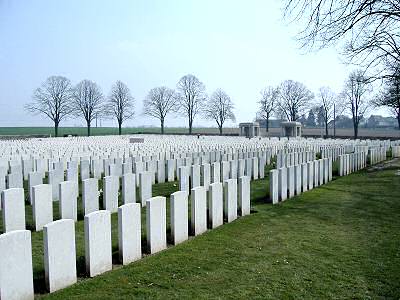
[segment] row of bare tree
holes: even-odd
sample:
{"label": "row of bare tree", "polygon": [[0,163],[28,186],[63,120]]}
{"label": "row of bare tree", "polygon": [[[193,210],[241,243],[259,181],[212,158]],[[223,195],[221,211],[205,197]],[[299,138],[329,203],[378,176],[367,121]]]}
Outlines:
{"label": "row of bare tree", "polygon": [[[116,118],[121,135],[123,122],[134,116],[134,100],[127,85],[120,81],[116,82],[112,87],[108,97],[104,97],[100,87],[95,82],[88,80],[83,80],[74,87],[70,80],[62,76],[51,76],[40,87],[35,90],[32,102],[26,105],[26,110],[34,114],[42,114],[48,117],[54,124],[55,136],[58,136],[58,129],[61,121],[69,117],[80,117],[85,120],[87,127],[87,135],[90,136],[90,131],[93,120],[99,117],[104,118]],[[216,89],[209,98],[206,93],[204,84],[194,75],[189,74],[182,77],[177,84],[177,91],[164,86],[154,88],[150,90],[143,103],[143,114],[159,119],[161,127],[161,133],[164,133],[165,120],[168,114],[177,113],[188,118],[189,134],[191,134],[195,118],[199,115],[216,122],[221,135],[224,123],[228,120],[235,121],[233,100],[221,89]]]}
{"label": "row of bare tree", "polygon": [[[371,88],[371,82],[381,79],[381,90],[370,103],[375,107],[384,106],[390,109],[398,121],[398,125],[400,130],[400,36],[399,32],[400,24],[400,0],[394,0],[320,0],[316,1],[310,0],[285,0],[284,16],[291,22],[300,21],[304,26],[297,35],[301,46],[310,50],[317,50],[335,45],[339,47],[346,63],[356,65],[365,71],[355,71],[349,78],[346,84],[347,88],[346,97],[353,100],[347,103],[353,117],[354,133],[356,138],[358,131],[358,125],[360,118],[366,110],[365,95],[369,93]],[[369,76],[365,75],[368,70]]]}
{"label": "row of bare tree", "polygon": [[[372,88],[370,81],[361,70],[356,70],[351,73],[345,83],[343,91],[338,94],[334,93],[329,87],[321,87],[316,96],[303,84],[299,82],[291,80],[283,81],[278,87],[269,86],[261,91],[261,99],[259,102],[259,116],[266,120],[267,128],[267,133],[269,129],[268,123],[273,114],[291,121],[295,121],[305,114],[305,111],[315,106],[321,108],[323,120],[325,127],[325,136],[328,136],[328,126],[331,121],[335,122],[336,115],[340,114],[346,110],[352,117],[354,132],[354,138],[358,137],[358,129],[360,121],[365,114],[367,109],[373,104],[371,96]],[[376,101],[375,105],[385,105],[382,103],[378,104]]]}

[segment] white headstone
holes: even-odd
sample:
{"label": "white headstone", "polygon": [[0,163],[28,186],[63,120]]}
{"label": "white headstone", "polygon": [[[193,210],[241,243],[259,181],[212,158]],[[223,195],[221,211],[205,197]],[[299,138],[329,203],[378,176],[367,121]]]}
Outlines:
{"label": "white headstone", "polygon": [[85,254],[86,270],[89,276],[92,277],[103,273],[112,269],[112,253],[111,230],[111,215],[109,210],[100,210],[88,214],[84,216],[85,238]]}
{"label": "white headstone", "polygon": [[98,179],[96,178],[90,178],[82,181],[82,202],[84,214],[85,215],[99,210],[99,198],[98,183]]}
{"label": "white headstone", "polygon": [[170,204],[171,214],[170,213],[171,221],[170,219],[171,226],[171,234],[175,245],[180,243],[188,239],[188,197],[186,191],[178,191],[170,195],[170,200],[171,206]]}
{"label": "white headstone", "polygon": [[198,235],[204,233],[207,229],[207,206],[206,191],[204,187],[199,186],[192,189],[191,190],[191,229],[194,235]]}
{"label": "white headstone", "polygon": [[8,232],[16,230],[25,230],[25,213],[24,194],[24,190],[21,188],[13,188],[4,190],[1,194],[1,200],[3,228],[3,232]]}
{"label": "white headstone", "polygon": [[224,214],[227,219],[228,222],[231,222],[237,219],[237,204],[238,200],[237,195],[237,180],[235,179],[229,179],[224,181]]}
{"label": "white headstone", "polygon": [[208,194],[209,217],[211,224],[211,228],[215,228],[223,224],[223,187],[222,183],[218,182],[217,182],[210,184]]}
{"label": "white headstone", "polygon": [[33,194],[32,203],[33,219],[36,232],[37,231],[43,230],[43,226],[53,221],[53,212],[52,193],[52,189],[51,185],[47,184],[43,184],[41,185],[37,185],[32,187]]}
{"label": "white headstone", "polygon": [[129,203],[123,205],[118,208],[118,230],[119,252],[119,258],[123,265],[125,265],[137,260],[141,259],[142,254],[141,247],[141,203]]}
{"label": "white headstone", "polygon": [[43,236],[44,248],[44,260],[46,285],[49,291],[52,292],[62,289],[77,282],[76,256],[75,241],[75,231],[74,220],[68,219],[61,220],[55,221],[44,226]]}
{"label": "white headstone", "polygon": [[12,299],[24,299],[22,300],[34,299],[33,277],[32,258],[31,231],[27,230],[17,230],[0,235],[0,298],[5,300]]}
{"label": "white headstone", "polygon": [[166,198],[159,196],[146,200],[146,225],[147,245],[150,253],[155,253],[167,248],[167,244],[166,233]]}
{"label": "white headstone", "polygon": [[239,198],[238,196],[238,201],[239,209],[241,213],[241,216],[249,215],[250,213],[250,177],[246,176],[243,176],[239,178],[238,190]]}

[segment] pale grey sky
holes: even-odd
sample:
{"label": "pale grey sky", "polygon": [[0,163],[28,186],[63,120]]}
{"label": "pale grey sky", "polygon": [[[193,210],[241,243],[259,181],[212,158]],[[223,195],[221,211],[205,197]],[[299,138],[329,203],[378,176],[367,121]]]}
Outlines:
{"label": "pale grey sky", "polygon": [[[252,120],[257,110],[260,90],[267,85],[276,85],[286,79],[301,81],[315,93],[320,86],[327,85],[339,93],[350,68],[342,65],[335,49],[327,49],[314,53],[303,54],[293,37],[300,28],[297,24],[286,25],[282,18],[281,8],[283,1],[248,0],[244,1],[210,0],[106,1],[50,0],[24,1],[0,0],[0,126],[28,126],[53,125],[43,117],[30,116],[22,107],[30,101],[33,91],[50,75],[62,75],[67,77],[75,84],[83,79],[93,80],[101,86],[104,94],[108,95],[111,85],[117,80],[121,80],[128,85],[135,99],[136,115],[126,126],[158,125],[157,120],[141,116],[142,101],[151,88],[162,85],[174,88],[182,75],[191,73],[198,77],[206,86],[209,95],[217,88],[222,88],[230,95],[236,106],[237,123]],[[174,116],[166,119],[166,126],[187,126],[186,119]],[[83,120],[70,120],[60,125],[84,125]],[[209,126],[215,124],[197,118],[195,126]],[[103,125],[116,125],[109,121]]]}

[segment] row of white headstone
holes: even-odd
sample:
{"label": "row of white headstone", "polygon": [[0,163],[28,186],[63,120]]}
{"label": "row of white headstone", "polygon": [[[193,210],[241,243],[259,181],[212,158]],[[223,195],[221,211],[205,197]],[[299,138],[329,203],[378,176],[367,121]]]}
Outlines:
{"label": "row of white headstone", "polygon": [[355,152],[355,153],[340,155],[339,158],[339,176],[344,176],[354,172],[365,168],[367,164],[367,156],[365,152]]}
{"label": "row of white headstone", "polygon": [[[49,171],[49,184],[43,184],[42,172],[29,172],[28,181],[29,200],[32,206],[32,213],[35,231],[41,231],[44,225],[53,220],[53,200],[59,200],[59,210],[61,218],[77,220],[77,198],[79,194],[77,178],[77,172],[68,172],[76,169],[67,169],[67,181],[63,181],[65,172],[59,169]],[[189,187],[203,186],[208,190],[209,184],[217,182],[223,182],[228,179],[235,179],[246,175],[253,179],[264,178],[265,159],[254,157],[245,159],[217,162],[210,164],[186,166],[179,167],[179,189],[189,192]],[[120,180],[118,175],[107,176],[103,177],[103,190],[99,191],[97,178],[83,179],[82,184],[82,206],[84,215],[99,210],[99,194],[103,193],[103,208],[112,212],[117,212],[119,194],[121,190],[123,204],[136,202],[136,174],[127,173],[122,175],[122,186],[120,190]],[[0,207],[4,207],[3,212],[3,223],[4,233],[11,230],[26,229],[12,224],[20,224],[25,219],[24,192],[23,188],[12,188],[4,190]],[[152,197],[152,172],[139,172],[139,201],[145,206],[146,200]]]}
{"label": "row of white headstone", "polygon": [[395,158],[400,157],[400,146],[393,146],[392,149],[392,157]]}
{"label": "row of white headstone", "polygon": [[[229,179],[222,182],[211,183],[208,193],[203,185],[191,189],[190,200],[190,226],[192,235],[196,236],[207,231],[208,221],[211,228],[215,228],[223,224],[224,216],[228,223],[238,218],[238,210],[241,217],[250,214],[250,177],[244,176],[238,179]],[[0,259],[0,299],[34,299],[33,284],[31,232],[27,230],[17,229],[0,235],[0,252],[5,259]],[[49,291],[53,292],[73,284],[77,281],[75,234],[75,222],[71,219],[56,220],[43,225],[44,260],[46,285]],[[91,277],[101,274],[112,269],[111,210],[98,210],[85,215],[84,221],[85,241],[85,258],[87,274]],[[141,203],[128,203],[118,207],[118,230],[119,252],[121,263],[125,265],[142,258],[141,235]],[[167,214],[165,197],[154,197],[146,200],[146,230],[147,244],[149,253],[155,253],[167,248],[167,237],[166,218]],[[189,209],[188,195],[187,191],[179,191],[172,194],[170,200],[170,219],[172,240],[175,245],[187,240],[189,236]],[[8,197],[12,194],[22,194],[21,189],[10,189],[3,192]],[[48,185],[41,185],[47,188],[47,193],[51,194]],[[26,225],[20,223],[21,228]]]}
{"label": "row of white headstone", "polygon": [[276,204],[287,199],[295,196],[326,183],[332,180],[332,159],[328,158],[311,161],[297,165],[270,170],[269,179],[270,192],[269,193],[272,204]]}

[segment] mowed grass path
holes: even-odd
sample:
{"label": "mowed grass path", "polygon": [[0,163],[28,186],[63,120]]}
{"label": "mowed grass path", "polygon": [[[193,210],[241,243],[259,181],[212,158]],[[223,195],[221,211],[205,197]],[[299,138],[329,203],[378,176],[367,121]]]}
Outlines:
{"label": "mowed grass path", "polygon": [[58,299],[83,299],[168,298],[193,299],[226,298],[318,298],[400,298],[400,176],[395,176],[394,169],[370,173],[365,171],[341,178],[275,206],[265,203],[267,195],[267,180],[260,180],[252,183],[252,214],[192,239],[182,244],[124,267],[117,266],[114,270],[92,279],[82,279],[73,286],[55,293],[37,296]]}

